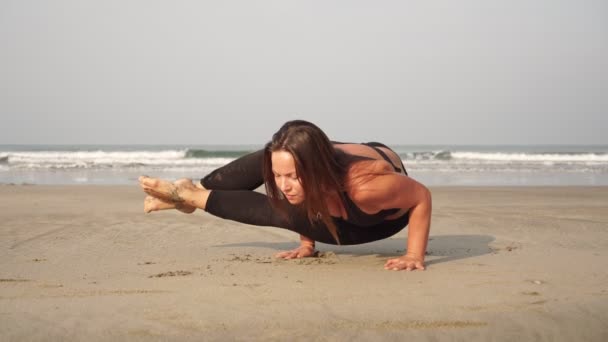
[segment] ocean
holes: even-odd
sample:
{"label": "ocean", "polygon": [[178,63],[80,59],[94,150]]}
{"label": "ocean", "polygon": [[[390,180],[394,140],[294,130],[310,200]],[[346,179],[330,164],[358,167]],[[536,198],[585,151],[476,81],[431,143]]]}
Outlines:
{"label": "ocean", "polygon": [[[200,146],[170,145],[157,146],[145,145],[78,145],[0,145],[0,184],[90,184],[111,185],[136,184],[138,176],[142,174],[174,180],[185,177],[199,179],[215,169],[245,154],[259,149],[262,145]],[[608,146],[549,145],[525,146],[488,146],[390,145],[401,157],[410,176],[429,186],[587,186],[608,185]]]}

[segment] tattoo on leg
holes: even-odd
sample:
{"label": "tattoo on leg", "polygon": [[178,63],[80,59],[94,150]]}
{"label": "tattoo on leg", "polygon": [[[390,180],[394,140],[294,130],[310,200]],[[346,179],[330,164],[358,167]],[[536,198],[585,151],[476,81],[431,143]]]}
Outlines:
{"label": "tattoo on leg", "polygon": [[176,203],[183,203],[185,200],[179,195],[178,190],[175,186],[171,189],[170,196],[171,201],[175,202]]}

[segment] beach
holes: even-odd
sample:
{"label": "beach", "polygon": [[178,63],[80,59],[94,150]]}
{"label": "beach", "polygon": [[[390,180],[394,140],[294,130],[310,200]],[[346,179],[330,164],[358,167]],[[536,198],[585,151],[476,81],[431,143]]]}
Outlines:
{"label": "beach", "polygon": [[222,220],[200,211],[190,215],[167,211],[143,214],[143,194],[137,185],[0,185],[0,333],[4,341],[103,341],[114,340],[147,341],[175,340],[186,341],[361,341],[446,340],[515,341],[608,341],[608,187],[532,187],[432,187],[433,212],[426,271],[400,272],[383,270],[384,261],[405,252],[407,229],[386,240],[361,245],[344,247],[318,244],[319,257],[294,260],[277,260],[273,254],[297,246],[298,236],[290,231],[269,227],[256,227]]}

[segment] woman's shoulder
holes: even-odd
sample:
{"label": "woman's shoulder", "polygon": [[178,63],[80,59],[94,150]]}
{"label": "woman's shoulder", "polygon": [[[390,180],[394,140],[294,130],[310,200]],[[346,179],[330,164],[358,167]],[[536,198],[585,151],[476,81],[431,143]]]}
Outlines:
{"label": "woman's shoulder", "polygon": [[362,158],[354,161],[347,167],[347,171],[346,173],[347,177],[354,178],[373,175],[384,174],[388,172],[394,172],[394,169],[391,164],[386,161],[381,159]]}
{"label": "woman's shoulder", "polygon": [[365,212],[370,213],[374,213],[381,209],[378,205],[378,200],[387,189],[380,186],[382,182],[378,182],[379,178],[386,175],[394,173],[393,169],[389,163],[383,160],[362,160],[354,163],[350,166],[346,174],[345,181],[345,193],[355,204],[358,207]]}
{"label": "woman's shoulder", "polygon": [[345,184],[345,190],[353,199],[358,196],[373,189],[375,186],[373,180],[388,174],[395,173],[393,168],[386,160],[366,159],[361,159],[350,164],[346,170],[344,186]]}

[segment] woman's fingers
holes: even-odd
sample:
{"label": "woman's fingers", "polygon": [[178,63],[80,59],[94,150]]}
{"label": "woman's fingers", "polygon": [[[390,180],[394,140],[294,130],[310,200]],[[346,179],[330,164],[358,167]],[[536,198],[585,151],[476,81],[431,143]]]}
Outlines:
{"label": "woman's fingers", "polygon": [[275,256],[277,258],[283,258],[290,252],[288,251],[284,251],[282,252],[276,253]]}
{"label": "woman's fingers", "polygon": [[299,258],[310,256],[310,255],[307,251],[303,250],[299,250],[296,257]]}
{"label": "woman's fingers", "polygon": [[417,269],[422,270],[426,270],[423,262],[417,260],[413,260],[408,258],[400,257],[402,258],[389,259],[385,264],[384,268],[388,270],[401,270],[412,271]]}
{"label": "woman's fingers", "polygon": [[390,268],[394,266],[397,262],[400,259],[389,259],[385,264],[385,268]]}
{"label": "woman's fingers", "polygon": [[286,256],[283,258],[287,259],[291,259],[296,257],[297,256],[297,252],[289,251],[291,252],[288,252]]}
{"label": "woman's fingers", "polygon": [[275,254],[275,257],[279,258],[290,259],[297,255],[297,250],[293,250],[289,251],[286,251]]}
{"label": "woman's fingers", "polygon": [[289,259],[298,258],[299,256],[300,251],[299,248],[291,251],[290,252],[287,258],[285,259]]}
{"label": "woman's fingers", "polygon": [[301,248],[301,247],[293,250],[280,252],[276,254],[275,255],[276,258],[291,259],[296,258],[300,258],[309,257],[314,255],[314,251],[311,251],[307,248]]}

